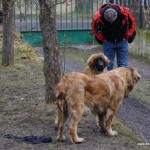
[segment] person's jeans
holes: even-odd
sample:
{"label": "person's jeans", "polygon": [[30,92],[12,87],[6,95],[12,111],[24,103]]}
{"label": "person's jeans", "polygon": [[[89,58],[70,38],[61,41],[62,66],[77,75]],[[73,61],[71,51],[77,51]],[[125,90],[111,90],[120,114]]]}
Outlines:
{"label": "person's jeans", "polygon": [[107,56],[110,61],[110,62],[107,68],[109,69],[107,70],[111,70],[114,68],[114,64],[115,54],[117,58],[117,65],[118,67],[127,66],[128,64],[128,42],[127,40],[123,40],[118,42],[110,42],[106,40],[103,43],[103,51],[106,56]]}

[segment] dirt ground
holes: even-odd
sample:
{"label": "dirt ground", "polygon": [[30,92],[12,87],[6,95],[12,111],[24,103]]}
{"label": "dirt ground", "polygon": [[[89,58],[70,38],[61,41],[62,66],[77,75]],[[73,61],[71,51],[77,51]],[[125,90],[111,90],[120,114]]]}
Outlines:
{"label": "dirt ground", "polygon": [[[150,146],[139,146],[138,143],[150,143],[150,134],[149,130],[150,126],[150,105],[142,101],[138,94],[135,98],[131,93],[128,98],[124,99],[119,109],[116,117],[113,124],[113,129],[118,130],[118,137],[109,137],[105,135],[100,134],[95,124],[95,119],[91,113],[87,112],[82,118],[79,124],[78,128],[78,132],[79,136],[84,137],[86,141],[82,144],[72,144],[70,141],[67,133],[68,125],[66,124],[65,132],[66,136],[66,141],[62,143],[57,143],[54,127],[54,120],[55,110],[56,106],[54,104],[48,105],[44,105],[44,77],[42,69],[43,65],[40,61],[38,62],[28,62],[18,62],[14,68],[6,68],[0,67],[0,126],[1,124],[0,133],[0,150],[30,150],[28,149],[37,150],[52,150],[50,149],[63,150],[65,149],[70,150],[112,150],[146,150],[150,149]],[[77,71],[82,72],[85,65],[81,65],[82,59],[79,58],[81,54],[78,49],[66,53],[65,59],[65,68],[63,64],[64,73],[68,73],[72,71]],[[12,134],[18,136],[37,135],[41,135],[50,136],[54,139],[52,143],[30,144],[24,142],[20,142],[4,138],[4,134]],[[129,58],[129,65],[136,67],[140,70],[142,77],[148,82],[150,79],[150,66],[142,60],[138,59]],[[84,52],[84,62],[91,53],[95,53],[100,51],[96,50]],[[74,55],[78,54],[78,59],[77,60],[72,57]],[[85,56],[86,52],[89,55]]]}
{"label": "dirt ground", "polygon": [[[123,119],[128,126],[129,127],[137,132],[142,136],[145,141],[146,142],[150,142],[150,131],[149,133],[150,125],[150,106],[140,101],[140,100],[137,95],[137,98],[130,96],[124,100],[118,112],[118,116]],[[138,59],[130,58],[129,56],[129,66],[132,66],[138,68],[142,76],[142,78],[146,79],[150,79],[150,66],[148,63],[144,63],[142,60]],[[150,96],[148,100],[150,101]],[[126,111],[127,110],[129,111]]]}

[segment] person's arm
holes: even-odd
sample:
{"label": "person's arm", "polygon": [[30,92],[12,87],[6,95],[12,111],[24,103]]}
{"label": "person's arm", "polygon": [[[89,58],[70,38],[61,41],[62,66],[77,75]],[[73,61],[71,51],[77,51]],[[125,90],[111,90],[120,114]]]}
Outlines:
{"label": "person's arm", "polygon": [[132,43],[135,38],[136,34],[135,28],[136,26],[135,19],[129,11],[128,16],[127,25],[127,29],[125,35],[125,39],[127,39],[129,43]]}
{"label": "person's arm", "polygon": [[128,43],[132,43],[135,38],[136,34],[136,31],[134,31],[131,37],[128,38]]}
{"label": "person's arm", "polygon": [[103,41],[98,39],[96,35],[95,38],[95,39],[101,46],[103,43]]}
{"label": "person's arm", "polygon": [[100,14],[99,11],[97,11],[94,16],[93,20],[91,24],[92,32],[94,35],[96,40],[99,44],[103,44],[104,36],[102,33],[103,27],[103,23],[100,18]]}
{"label": "person's arm", "polygon": [[102,30],[103,26],[101,22],[99,21],[95,22],[95,23],[94,27],[93,32],[95,36],[95,40],[100,44],[102,45],[103,44],[104,36],[102,33]]}

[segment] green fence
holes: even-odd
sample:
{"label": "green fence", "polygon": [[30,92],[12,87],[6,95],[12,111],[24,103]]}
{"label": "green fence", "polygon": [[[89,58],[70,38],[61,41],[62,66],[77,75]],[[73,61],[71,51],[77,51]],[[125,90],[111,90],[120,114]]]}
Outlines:
{"label": "green fence", "polygon": [[[112,2],[115,3],[129,7],[129,8],[135,6],[136,8],[139,7],[139,3],[140,1],[136,0],[136,3],[131,3],[134,1],[130,0],[69,0],[62,4],[63,0],[60,0],[60,4],[59,4],[55,6],[55,10],[57,25],[59,43],[60,45],[65,44],[89,44],[93,43],[94,39],[91,33],[91,22],[94,14],[97,10],[101,4]],[[33,45],[40,45],[42,44],[40,28],[38,15],[39,13],[38,4],[38,0],[19,0],[15,1],[15,7],[14,11],[15,17],[16,29],[21,32],[24,36],[24,38],[28,41]],[[138,19],[140,17],[139,13],[138,15]],[[56,2],[55,0],[54,3]]]}

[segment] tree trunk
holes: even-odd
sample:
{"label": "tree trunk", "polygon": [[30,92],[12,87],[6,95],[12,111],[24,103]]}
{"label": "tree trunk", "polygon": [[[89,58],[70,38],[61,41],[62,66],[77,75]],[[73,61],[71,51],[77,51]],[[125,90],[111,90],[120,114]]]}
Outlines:
{"label": "tree trunk", "polygon": [[55,96],[54,89],[60,78],[60,65],[59,61],[60,55],[58,47],[57,35],[56,24],[56,18],[54,9],[55,8],[50,5],[53,5],[53,0],[49,0],[49,4],[47,0],[39,0],[40,12],[39,17],[41,29],[43,40],[44,59],[44,67],[43,67],[45,79],[45,99],[46,103],[51,103],[55,100]]}
{"label": "tree trunk", "polygon": [[2,65],[5,66],[9,66],[14,64],[14,26],[13,13],[14,1],[10,0],[4,0],[2,1],[3,5],[3,38],[2,55]]}

